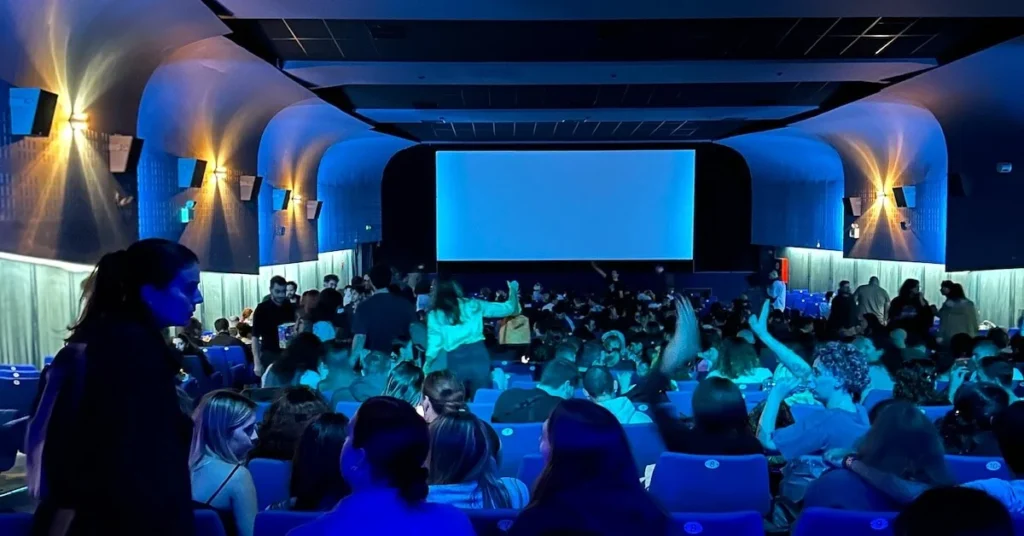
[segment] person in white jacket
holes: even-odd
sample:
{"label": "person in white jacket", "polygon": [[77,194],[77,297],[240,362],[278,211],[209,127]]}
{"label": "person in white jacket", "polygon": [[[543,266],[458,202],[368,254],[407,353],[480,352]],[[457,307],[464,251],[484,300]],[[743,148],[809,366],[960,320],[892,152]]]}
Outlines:
{"label": "person in white jacket", "polygon": [[603,366],[591,366],[583,376],[583,383],[584,389],[591,400],[611,411],[621,424],[642,424],[653,422],[649,416],[636,410],[631,400],[623,396],[618,396],[619,386],[611,370]]}

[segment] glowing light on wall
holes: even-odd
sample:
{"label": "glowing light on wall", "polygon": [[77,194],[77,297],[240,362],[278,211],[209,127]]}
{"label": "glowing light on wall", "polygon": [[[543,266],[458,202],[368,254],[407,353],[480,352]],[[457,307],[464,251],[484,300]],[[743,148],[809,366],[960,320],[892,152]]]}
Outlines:
{"label": "glowing light on wall", "polygon": [[69,123],[72,130],[77,132],[86,130],[89,126],[88,122],[89,118],[88,114],[80,112],[72,114],[69,119]]}
{"label": "glowing light on wall", "polygon": [[222,180],[226,178],[228,173],[227,169],[218,166],[213,170],[212,175],[213,180],[216,181]]}

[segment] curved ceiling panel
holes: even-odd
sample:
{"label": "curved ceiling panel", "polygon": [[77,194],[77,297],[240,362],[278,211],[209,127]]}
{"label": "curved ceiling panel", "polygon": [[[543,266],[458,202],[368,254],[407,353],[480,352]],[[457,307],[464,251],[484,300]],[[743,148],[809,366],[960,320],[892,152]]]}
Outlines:
{"label": "curved ceiling panel", "polygon": [[154,69],[174,50],[189,43],[229,32],[226,26],[199,0],[31,0],[6,0],[0,4],[0,59],[0,77],[22,87],[41,87],[59,95],[57,119],[68,117],[72,113],[89,113],[91,129],[101,132],[135,134],[137,109],[144,87]]}
{"label": "curved ceiling panel", "polygon": [[276,115],[290,105],[314,97],[311,93],[272,66],[223,37],[215,37],[186,46],[176,51],[159,66],[148,82],[139,109],[138,132],[148,145],[181,156],[197,157],[208,161],[211,165],[249,173],[256,172],[261,139],[265,129]]}

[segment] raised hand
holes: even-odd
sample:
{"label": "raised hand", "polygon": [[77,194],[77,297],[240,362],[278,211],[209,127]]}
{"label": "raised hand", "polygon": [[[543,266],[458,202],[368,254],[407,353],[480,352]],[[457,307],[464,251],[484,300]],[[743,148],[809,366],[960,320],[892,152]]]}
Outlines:
{"label": "raised hand", "polygon": [[770,300],[766,300],[763,304],[759,315],[751,315],[748,320],[751,329],[756,335],[761,336],[768,333],[767,323],[770,312]]}

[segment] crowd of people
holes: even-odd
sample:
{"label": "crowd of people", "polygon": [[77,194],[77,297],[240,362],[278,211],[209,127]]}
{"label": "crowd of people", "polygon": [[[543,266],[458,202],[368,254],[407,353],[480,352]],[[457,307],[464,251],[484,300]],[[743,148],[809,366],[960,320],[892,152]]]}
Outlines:
{"label": "crowd of people", "polygon": [[[509,534],[674,534],[672,519],[639,479],[623,426],[648,423],[658,429],[666,451],[702,455],[766,455],[772,470],[773,506],[768,525],[785,530],[807,506],[901,513],[895,523],[899,534],[1009,534],[1010,513],[1024,516],[1024,404],[1017,402],[1022,339],[995,328],[979,336],[977,314],[957,283],[942,284],[947,301],[937,312],[923,300],[917,281],[907,281],[892,301],[876,279],[855,291],[844,281],[818,317],[785,308],[785,287],[774,273],[762,307],[741,296],[729,304],[680,295],[661,266],[658,289],[634,289],[616,271],[595,266],[605,290],[595,294],[535,285],[524,295],[514,280],[498,291],[465,292],[457,281],[375,266],[363,280],[339,290],[337,276],[325,276],[322,289],[299,293],[298,285],[274,276],[265,300],[234,318],[216,319],[211,337],[192,316],[201,299],[197,257],[178,243],[149,239],[102,258],[83,293],[84,309],[65,347],[47,370],[27,441],[31,490],[41,500],[34,527],[38,534],[193,534],[192,510],[212,509],[230,534],[251,535],[258,508],[250,464],[259,459],[291,460],[290,497],[269,508],[325,513],[291,534],[474,534],[463,509],[521,509]],[[202,345],[243,346],[255,372],[244,389],[217,389],[191,401],[181,391],[183,355],[202,356]],[[544,423],[539,449],[546,465],[535,483],[498,476],[503,444],[492,423]],[[975,481],[956,487],[945,457],[950,455],[1002,457],[1014,478]],[[533,367],[534,386],[510,385],[494,355]],[[468,406],[482,389],[501,389],[490,415],[475,415]],[[694,384],[691,413],[683,416],[669,401],[669,393]],[[976,513],[937,525],[936,510],[962,511],[968,504]],[[953,408],[933,423],[919,409],[927,404]],[[764,390],[764,400],[749,408],[743,393]],[[361,403],[352,415],[335,412],[341,402]],[[816,409],[795,420],[795,407]],[[271,403],[258,421],[256,403]],[[209,374],[208,363],[188,374]],[[165,332],[184,325],[169,342]]]}

